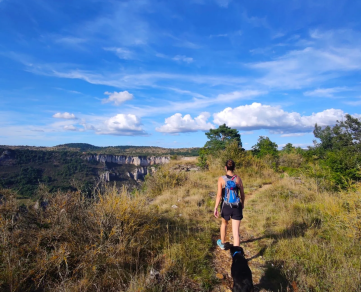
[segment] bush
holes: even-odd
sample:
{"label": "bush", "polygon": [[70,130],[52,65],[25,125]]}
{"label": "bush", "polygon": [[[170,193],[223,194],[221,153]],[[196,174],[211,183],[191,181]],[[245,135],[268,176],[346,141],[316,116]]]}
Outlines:
{"label": "bush", "polygon": [[292,168],[299,168],[304,163],[304,159],[302,156],[302,155],[295,153],[281,153],[280,157],[279,158],[279,166],[287,167]]}
{"label": "bush", "polygon": [[153,197],[161,194],[163,191],[174,188],[181,185],[186,180],[188,175],[184,172],[177,172],[169,170],[166,166],[160,168],[151,176],[147,176],[145,182],[144,189]]}

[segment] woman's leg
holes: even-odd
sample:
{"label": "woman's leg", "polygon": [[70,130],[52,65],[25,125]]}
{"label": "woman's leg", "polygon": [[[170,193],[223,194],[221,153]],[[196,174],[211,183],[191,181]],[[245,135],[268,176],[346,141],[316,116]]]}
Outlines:
{"label": "woman's leg", "polygon": [[222,219],[222,223],[220,228],[221,240],[222,244],[226,243],[225,242],[226,232],[228,221],[226,221],[223,217]]}
{"label": "woman's leg", "polygon": [[239,230],[241,220],[236,220],[232,219],[232,224],[233,240],[233,246],[238,246],[240,245],[240,241]]}

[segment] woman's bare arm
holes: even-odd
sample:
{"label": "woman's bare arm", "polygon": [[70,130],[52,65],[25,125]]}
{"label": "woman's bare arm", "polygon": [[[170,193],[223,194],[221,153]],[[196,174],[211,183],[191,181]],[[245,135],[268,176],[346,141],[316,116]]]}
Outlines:
{"label": "woman's bare arm", "polygon": [[214,211],[214,215],[217,219],[218,217],[218,207],[222,198],[222,194],[223,178],[221,177],[219,177],[218,182],[217,194],[216,199]]}

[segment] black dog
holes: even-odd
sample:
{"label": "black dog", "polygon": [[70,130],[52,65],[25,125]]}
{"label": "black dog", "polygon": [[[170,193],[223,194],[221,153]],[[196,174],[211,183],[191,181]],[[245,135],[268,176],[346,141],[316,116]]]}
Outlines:
{"label": "black dog", "polygon": [[252,280],[252,273],[248,265],[248,263],[244,256],[244,252],[242,248],[238,246],[231,246],[230,250],[232,258],[231,275],[233,279],[233,292],[253,292],[254,288]]}

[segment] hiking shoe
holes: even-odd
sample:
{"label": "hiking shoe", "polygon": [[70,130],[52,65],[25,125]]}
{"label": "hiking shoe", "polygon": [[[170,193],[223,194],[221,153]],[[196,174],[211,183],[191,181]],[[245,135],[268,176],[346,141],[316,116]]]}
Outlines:
{"label": "hiking shoe", "polygon": [[219,240],[218,238],[217,243],[217,244],[223,251],[225,248],[224,243],[223,245],[220,238]]}

